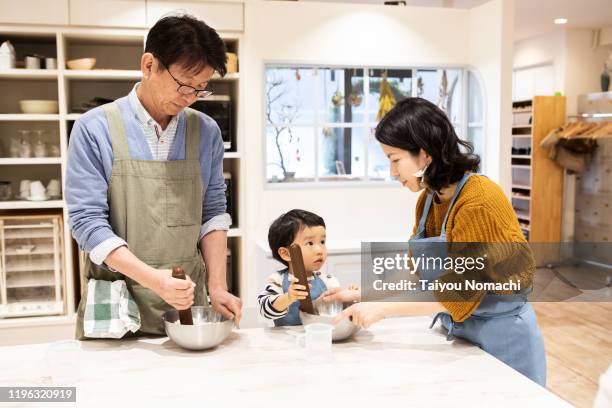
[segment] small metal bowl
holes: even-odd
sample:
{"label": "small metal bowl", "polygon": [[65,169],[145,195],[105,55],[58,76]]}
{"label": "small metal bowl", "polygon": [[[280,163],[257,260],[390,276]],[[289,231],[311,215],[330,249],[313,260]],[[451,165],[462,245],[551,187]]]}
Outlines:
{"label": "small metal bowl", "polygon": [[344,318],[334,325],[331,322],[335,316],[339,313],[346,307],[350,306],[350,304],[345,305],[341,302],[336,301],[327,303],[319,301],[315,302],[314,306],[319,314],[315,315],[310,314],[300,311],[299,314],[303,325],[306,325],[316,323],[321,323],[333,325],[332,337],[332,341],[342,341],[354,335],[360,328],[356,325],[348,318]]}
{"label": "small metal bowl", "polygon": [[191,307],[194,325],[181,325],[179,319],[179,314],[177,310],[172,310],[165,313],[163,317],[166,333],[168,337],[181,347],[191,350],[202,350],[215,347],[224,341],[228,336],[232,330],[235,321],[227,319],[217,312],[212,307],[198,306]]}

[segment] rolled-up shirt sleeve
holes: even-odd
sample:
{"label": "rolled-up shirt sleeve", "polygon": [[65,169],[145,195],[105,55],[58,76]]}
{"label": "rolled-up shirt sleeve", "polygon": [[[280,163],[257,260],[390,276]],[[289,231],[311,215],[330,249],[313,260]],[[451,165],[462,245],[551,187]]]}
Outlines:
{"label": "rolled-up shirt sleeve", "polygon": [[212,135],[212,154],[211,161],[207,163],[203,162],[201,166],[210,166],[210,178],[203,199],[202,221],[199,239],[211,232],[217,230],[229,230],[232,223],[230,215],[226,213],[226,186],[223,174],[223,164],[224,148],[220,130],[217,124],[212,120],[209,122],[205,122],[206,130]]}
{"label": "rolled-up shirt sleeve", "polygon": [[[82,249],[90,254],[90,259],[99,266],[113,249],[128,244],[113,232],[109,222],[109,209],[107,197],[108,187],[108,181],[111,169],[104,167],[104,160],[112,162],[112,148],[99,139],[79,120],[75,124],[71,133],[68,151],[65,196],[68,208],[69,223],[74,238]],[[98,124],[93,124],[94,132]]]}

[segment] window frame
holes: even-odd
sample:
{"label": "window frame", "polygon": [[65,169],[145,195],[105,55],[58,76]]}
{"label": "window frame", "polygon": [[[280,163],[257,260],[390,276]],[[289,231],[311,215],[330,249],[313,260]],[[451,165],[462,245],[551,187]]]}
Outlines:
{"label": "window frame", "polygon": [[[417,97],[417,75],[419,70],[461,70],[461,75],[462,105],[459,114],[462,122],[455,128],[461,132],[460,136],[463,140],[467,140],[468,130],[468,71],[472,72],[478,80],[480,84],[483,107],[483,117],[482,128],[486,128],[486,95],[482,78],[476,69],[464,64],[452,64],[401,66],[385,66],[347,65],[266,60],[263,64],[262,77],[262,126],[260,131],[263,136],[263,161],[261,166],[262,178],[265,189],[275,190],[279,189],[330,188],[342,188],[381,187],[386,188],[400,185],[397,181],[391,178],[383,180],[371,180],[369,172],[369,145],[372,140],[371,129],[375,128],[378,123],[369,122],[368,104],[369,100],[370,70],[412,70],[412,76],[411,97]],[[314,157],[314,179],[307,181],[276,182],[268,180],[267,167],[268,169],[267,128],[276,124],[268,124],[266,115],[267,111],[266,91],[268,69],[315,69],[341,69],[346,70],[353,69],[364,70],[364,83],[363,87],[364,99],[364,115],[362,122],[354,123],[341,122],[335,123],[319,122],[319,102],[320,91],[318,86],[314,87],[313,92],[314,104],[313,109],[315,114],[313,122],[308,124],[295,124],[290,127],[313,128]],[[320,131],[323,127],[362,129],[365,135],[363,142],[364,152],[364,177],[353,180],[327,180],[319,174],[319,151]]]}

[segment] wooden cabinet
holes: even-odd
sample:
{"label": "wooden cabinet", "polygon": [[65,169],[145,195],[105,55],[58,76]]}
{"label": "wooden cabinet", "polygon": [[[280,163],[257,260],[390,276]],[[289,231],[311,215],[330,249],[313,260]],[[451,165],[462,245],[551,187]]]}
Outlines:
{"label": "wooden cabinet", "polygon": [[48,216],[26,216],[0,217],[0,318],[9,317],[35,316],[61,314],[65,312],[65,284],[63,262],[64,257],[63,244],[62,219],[60,215]]}
{"label": "wooden cabinet", "polygon": [[536,96],[531,100],[513,102],[514,123],[512,133],[512,203],[524,234],[530,242],[559,242],[561,238],[561,221],[563,202],[563,169],[552,160],[548,158],[548,151],[540,147],[540,144],[550,131],[564,124],[566,100],[564,96]]}
{"label": "wooden cabinet", "polygon": [[70,0],[70,24],[74,25],[110,27],[131,27],[136,28],[145,27],[146,23],[146,4],[145,0]]}
{"label": "wooden cabinet", "polygon": [[188,1],[182,1],[168,0],[164,1],[158,0],[149,0],[147,3],[147,25],[150,27],[163,16],[177,10],[185,11],[204,21],[213,28],[219,31],[243,31],[244,27],[244,16],[243,3],[239,2],[218,2]]}
{"label": "wooden cabinet", "polygon": [[0,23],[31,24],[67,25],[69,22],[69,11],[68,0],[0,0]]}

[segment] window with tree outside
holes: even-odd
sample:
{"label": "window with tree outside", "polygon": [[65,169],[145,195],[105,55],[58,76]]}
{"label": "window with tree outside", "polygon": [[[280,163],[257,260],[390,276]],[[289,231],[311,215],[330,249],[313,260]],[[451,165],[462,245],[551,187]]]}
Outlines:
{"label": "window with tree outside", "polygon": [[476,152],[483,153],[484,105],[482,91],[477,75],[462,67],[440,68],[388,68],[265,65],[265,103],[266,177],[267,183],[387,182],[391,180],[388,161],[374,137],[374,130],[381,117],[399,101],[407,97],[422,97],[436,104],[448,115],[458,134],[474,143]]}

